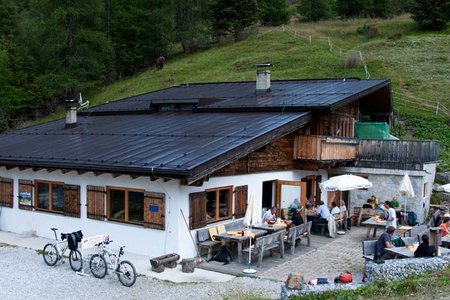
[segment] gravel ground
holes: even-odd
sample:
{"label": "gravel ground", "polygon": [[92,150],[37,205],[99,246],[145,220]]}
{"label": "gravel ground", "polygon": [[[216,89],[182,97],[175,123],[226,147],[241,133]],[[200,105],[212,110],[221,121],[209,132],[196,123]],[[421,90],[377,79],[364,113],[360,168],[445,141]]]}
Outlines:
{"label": "gravel ground", "polygon": [[42,259],[42,255],[38,255],[36,251],[22,248],[6,247],[0,247],[0,269],[3,275],[0,281],[0,299],[4,300],[15,299],[91,299],[99,300],[104,299],[175,299],[179,300],[188,299],[240,299],[250,295],[270,299],[278,299],[280,295],[280,283],[275,281],[238,277],[228,282],[222,283],[192,284],[175,284],[154,279],[139,275],[135,284],[130,288],[122,286],[116,276],[108,275],[102,279],[97,279],[92,276],[86,277],[78,275],[70,269],[68,260],[63,264],[59,263],[53,267],[47,266]]}

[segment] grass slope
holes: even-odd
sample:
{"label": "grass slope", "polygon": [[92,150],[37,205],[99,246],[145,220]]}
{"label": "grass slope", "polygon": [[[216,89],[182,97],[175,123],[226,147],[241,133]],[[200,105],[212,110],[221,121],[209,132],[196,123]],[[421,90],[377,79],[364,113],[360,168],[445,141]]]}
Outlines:
{"label": "grass slope", "polygon": [[[442,152],[441,170],[450,170],[450,99],[447,95],[450,78],[448,71],[450,67],[450,29],[432,33],[420,31],[409,16],[405,15],[388,20],[370,19],[362,19],[342,21],[326,21],[314,23],[294,23],[289,26],[272,28],[260,28],[259,34],[237,43],[220,44],[207,50],[190,55],[181,55],[169,58],[162,72],[152,68],[136,75],[90,91],[84,98],[96,105],[130,96],[176,85],[186,83],[255,80],[255,64],[269,62],[275,65],[271,70],[273,80],[282,79],[365,77],[364,62],[372,78],[391,78],[393,87],[394,113],[402,122],[396,122],[395,134],[403,138],[440,139]],[[370,36],[360,35],[356,30],[364,25],[374,28],[377,33]],[[345,68],[343,63],[350,60],[348,56],[358,63],[352,68]],[[39,122],[62,116],[61,112]]]}

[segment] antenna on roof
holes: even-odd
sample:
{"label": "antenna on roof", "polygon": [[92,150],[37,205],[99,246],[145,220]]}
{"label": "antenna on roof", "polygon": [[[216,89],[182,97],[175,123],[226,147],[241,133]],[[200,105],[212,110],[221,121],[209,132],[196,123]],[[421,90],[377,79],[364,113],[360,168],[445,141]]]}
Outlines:
{"label": "antenna on roof", "polygon": [[89,107],[89,101],[83,102],[82,96],[80,91],[79,95],[79,99],[78,103],[79,105],[78,110],[82,110],[90,108]]}

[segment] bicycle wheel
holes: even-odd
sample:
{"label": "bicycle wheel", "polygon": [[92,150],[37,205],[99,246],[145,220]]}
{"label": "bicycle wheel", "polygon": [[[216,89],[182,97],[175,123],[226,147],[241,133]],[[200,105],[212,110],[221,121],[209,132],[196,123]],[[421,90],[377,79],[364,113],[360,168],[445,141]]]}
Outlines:
{"label": "bicycle wheel", "polygon": [[101,278],[105,277],[105,276],[107,272],[107,264],[105,259],[102,255],[96,254],[91,257],[89,265],[91,271],[94,276],[94,277],[98,278],[102,279]]}
{"label": "bicycle wheel", "polygon": [[81,252],[78,250],[74,250],[76,251],[71,250],[69,254],[69,262],[72,269],[72,270],[76,272],[81,271],[81,270],[83,266],[83,262]]}
{"label": "bicycle wheel", "polygon": [[43,258],[45,263],[50,266],[53,266],[58,262],[59,258],[58,252],[54,244],[49,243],[45,245],[43,249]]}
{"label": "bicycle wheel", "polygon": [[121,283],[126,287],[130,287],[135,283],[137,275],[136,272],[135,267],[128,261],[125,260],[120,262],[117,271],[118,278]]}

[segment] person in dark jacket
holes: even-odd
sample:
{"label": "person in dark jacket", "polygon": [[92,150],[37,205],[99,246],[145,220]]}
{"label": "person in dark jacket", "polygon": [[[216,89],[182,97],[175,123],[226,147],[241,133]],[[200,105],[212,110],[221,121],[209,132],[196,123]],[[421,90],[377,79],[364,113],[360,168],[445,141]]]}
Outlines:
{"label": "person in dark jacket", "polygon": [[435,247],[429,245],[429,237],[426,235],[422,235],[422,242],[418,247],[414,253],[415,257],[433,257],[435,254]]}
{"label": "person in dark jacket", "polygon": [[291,214],[291,220],[295,226],[301,225],[303,222],[302,218],[297,210],[298,209],[293,208],[292,207],[290,212]]}

